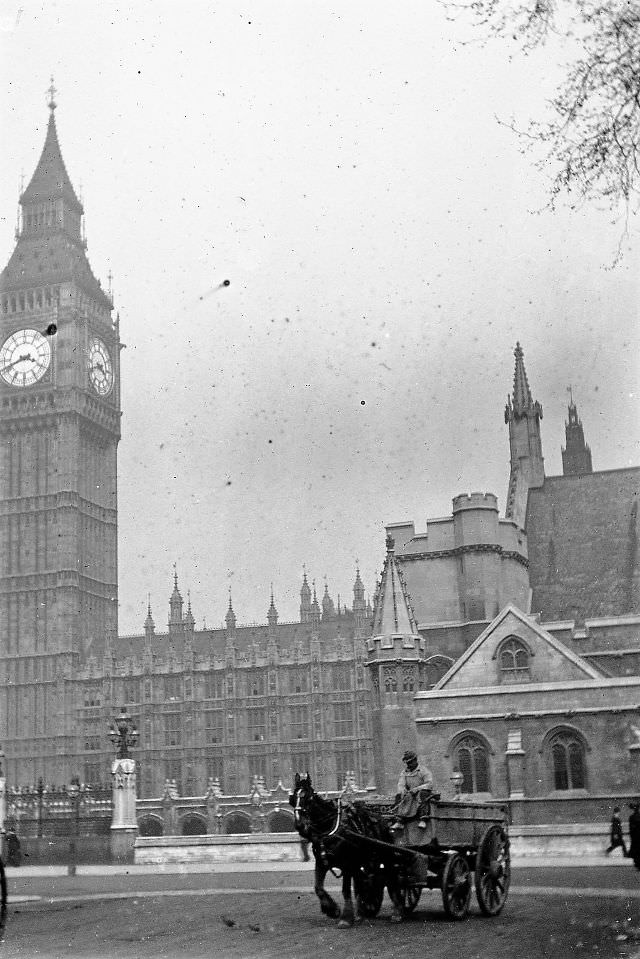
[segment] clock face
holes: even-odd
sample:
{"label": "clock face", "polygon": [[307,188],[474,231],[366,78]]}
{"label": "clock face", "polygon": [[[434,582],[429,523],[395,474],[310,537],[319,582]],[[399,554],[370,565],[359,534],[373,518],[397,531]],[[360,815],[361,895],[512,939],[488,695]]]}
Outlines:
{"label": "clock face", "polygon": [[107,396],[112,390],[114,381],[113,370],[110,354],[105,344],[98,338],[93,338],[89,345],[88,360],[89,376],[92,387],[100,396]]}
{"label": "clock face", "polygon": [[16,331],[7,338],[0,349],[0,376],[4,382],[13,387],[25,387],[33,385],[43,378],[51,363],[51,347],[48,339],[36,330],[27,328]]}

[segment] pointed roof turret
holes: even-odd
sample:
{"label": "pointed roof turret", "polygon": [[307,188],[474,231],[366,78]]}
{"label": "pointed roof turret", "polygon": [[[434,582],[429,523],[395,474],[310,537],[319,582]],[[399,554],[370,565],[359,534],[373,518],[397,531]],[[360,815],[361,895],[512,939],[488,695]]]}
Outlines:
{"label": "pointed roof turret", "polygon": [[356,577],[353,590],[354,594],[354,608],[355,606],[355,601],[361,601],[364,606],[364,594],[365,592],[363,583],[361,579],[359,566],[357,563],[356,570]]}
{"label": "pointed roof turret", "polygon": [[187,612],[184,619],[185,624],[187,628],[191,629],[195,629],[195,619],[193,615],[191,607],[190,590],[188,592],[188,603]]}
{"label": "pointed roof turret", "polygon": [[83,208],[76,194],[66,169],[62,155],[57,133],[54,113],[57,105],[53,97],[55,91],[52,78],[52,84],[48,91],[51,95],[48,104],[50,112],[46,137],[41,155],[33,175],[26,189],[20,199],[22,205],[33,203],[45,203],[62,198],[68,202],[79,214],[83,214]]}
{"label": "pointed roof turret", "polygon": [[44,146],[35,170],[28,185],[19,198],[21,217],[16,237],[17,243],[7,265],[0,275],[0,292],[9,292],[73,281],[99,305],[103,317],[108,317],[112,308],[112,302],[94,275],[86,254],[86,243],[83,236],[83,207],[73,187],[65,166],[59,143],[54,112],[56,108],[54,97],[55,87],[49,87],[49,117]]}
{"label": "pointed roof turret", "polygon": [[515,361],[513,395],[508,398],[505,414],[505,422],[509,422],[511,416],[518,418],[527,415],[536,415],[542,418],[542,408],[540,403],[533,400],[524,363],[524,356],[521,344],[517,342],[514,352]]}
{"label": "pointed roof turret", "polygon": [[144,625],[145,634],[152,635],[155,631],[155,624],[153,619],[150,598],[150,593],[148,596],[148,604],[147,615],[145,620]]}
{"label": "pointed roof turret", "polygon": [[274,603],[273,584],[271,584],[270,603],[267,615],[267,619],[268,625],[272,627],[277,625],[278,619],[278,613]]}
{"label": "pointed roof turret", "polygon": [[386,544],[387,548],[387,553],[383,569],[377,603],[374,613],[372,636],[404,635],[411,636],[419,636],[416,620],[406,588],[395,555],[395,545],[392,536],[387,536]]}
{"label": "pointed roof turret", "polygon": [[328,584],[325,576],[324,592],[322,602],[322,617],[324,621],[332,618],[335,616],[335,607],[333,601],[330,596],[328,590]]}
{"label": "pointed roof turret", "polygon": [[229,590],[229,603],[227,612],[225,618],[226,627],[229,632],[235,631],[236,626],[236,617],[232,605],[232,601],[231,590]]}
{"label": "pointed roof turret", "polygon": [[176,565],[174,563],[174,587],[170,599],[169,627],[182,626],[183,622],[182,612],[183,610],[183,600],[178,587],[178,577]]}
{"label": "pointed roof turret", "polygon": [[577,408],[572,396],[572,388],[568,387],[570,398],[568,409],[568,419],[565,424],[566,447],[561,448],[563,467],[563,475],[581,475],[593,472],[591,450],[585,441],[583,427],[577,412]]}
{"label": "pointed roof turret", "polygon": [[300,623],[308,622],[310,618],[311,604],[311,591],[307,581],[306,566],[303,564],[303,580],[300,592]]}

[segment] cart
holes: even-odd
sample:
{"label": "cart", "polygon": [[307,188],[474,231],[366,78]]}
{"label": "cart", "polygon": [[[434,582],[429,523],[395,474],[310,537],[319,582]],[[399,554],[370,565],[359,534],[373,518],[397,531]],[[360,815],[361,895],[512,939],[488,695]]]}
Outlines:
{"label": "cart", "polygon": [[[406,823],[402,832],[395,833],[392,844],[353,833],[350,838],[353,842],[363,843],[378,851],[384,864],[383,870],[369,874],[361,873],[355,880],[361,911],[365,916],[376,916],[381,906],[385,887],[384,870],[393,870],[401,898],[403,911],[406,916],[415,909],[423,889],[440,889],[445,913],[452,919],[461,920],[468,914],[473,886],[479,907],[484,916],[494,916],[500,913],[506,902],[510,880],[510,852],[508,832],[508,809],[505,805],[478,802],[442,801],[435,795],[425,805],[426,829],[419,828],[417,820]],[[391,800],[363,800],[363,805],[369,810],[382,816],[390,822],[394,819]]]}

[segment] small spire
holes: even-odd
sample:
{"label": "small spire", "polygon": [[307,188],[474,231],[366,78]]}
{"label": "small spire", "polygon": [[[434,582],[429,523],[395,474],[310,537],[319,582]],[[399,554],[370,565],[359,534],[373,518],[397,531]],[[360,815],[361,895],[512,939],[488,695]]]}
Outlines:
{"label": "small spire", "polygon": [[271,583],[270,592],[270,604],[267,616],[267,619],[269,626],[273,626],[277,625],[278,613],[274,602],[273,583]]}
{"label": "small spire", "polygon": [[151,601],[151,596],[149,592],[148,597],[148,601],[147,616],[144,625],[145,633],[153,633],[155,626],[152,614]]}
{"label": "small spire", "polygon": [[56,109],[57,105],[55,98],[57,91],[54,85],[54,79],[52,75],[50,78],[50,85],[46,92],[47,92],[48,96],[48,101],[47,105],[52,113]]}
{"label": "small spire", "polygon": [[231,589],[229,586],[229,598],[228,609],[226,614],[225,621],[227,629],[231,631],[235,629],[236,625],[236,617],[232,605],[232,600]]}

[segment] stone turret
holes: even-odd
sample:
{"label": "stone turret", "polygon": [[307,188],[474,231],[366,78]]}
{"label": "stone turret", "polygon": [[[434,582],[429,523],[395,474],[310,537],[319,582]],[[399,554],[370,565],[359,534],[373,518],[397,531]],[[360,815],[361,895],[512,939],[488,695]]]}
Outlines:
{"label": "stone turret", "polygon": [[183,600],[178,587],[178,576],[177,571],[174,567],[174,588],[170,598],[169,605],[170,609],[168,622],[169,632],[173,636],[182,634],[184,626],[183,619]]}
{"label": "stone turret", "polygon": [[300,622],[305,623],[309,622],[311,617],[311,590],[308,584],[306,570],[306,568],[303,568],[303,581],[300,593],[301,602],[300,603]]}
{"label": "stone turret", "polygon": [[568,420],[565,424],[566,447],[561,449],[563,468],[563,475],[582,475],[593,472],[591,452],[590,447],[585,443],[583,427],[578,415],[576,406],[572,396],[568,408]]}
{"label": "stone turret", "polygon": [[505,412],[505,422],[509,428],[510,460],[510,476],[505,516],[515,521],[521,529],[525,528],[526,511],[529,489],[541,486],[544,482],[544,462],[542,450],[540,422],[543,415],[541,403],[533,400],[526,373],[522,348],[518,342],[514,351],[515,361],[513,396],[508,397]]}
{"label": "stone turret", "polygon": [[367,656],[366,665],[372,690],[372,713],[374,756],[374,775],[377,788],[383,792],[394,792],[402,753],[408,748],[416,749],[416,733],[413,700],[415,693],[426,684],[425,640],[419,634],[411,602],[395,553],[393,537],[387,536],[387,552],[373,618],[372,636],[367,640]]}

